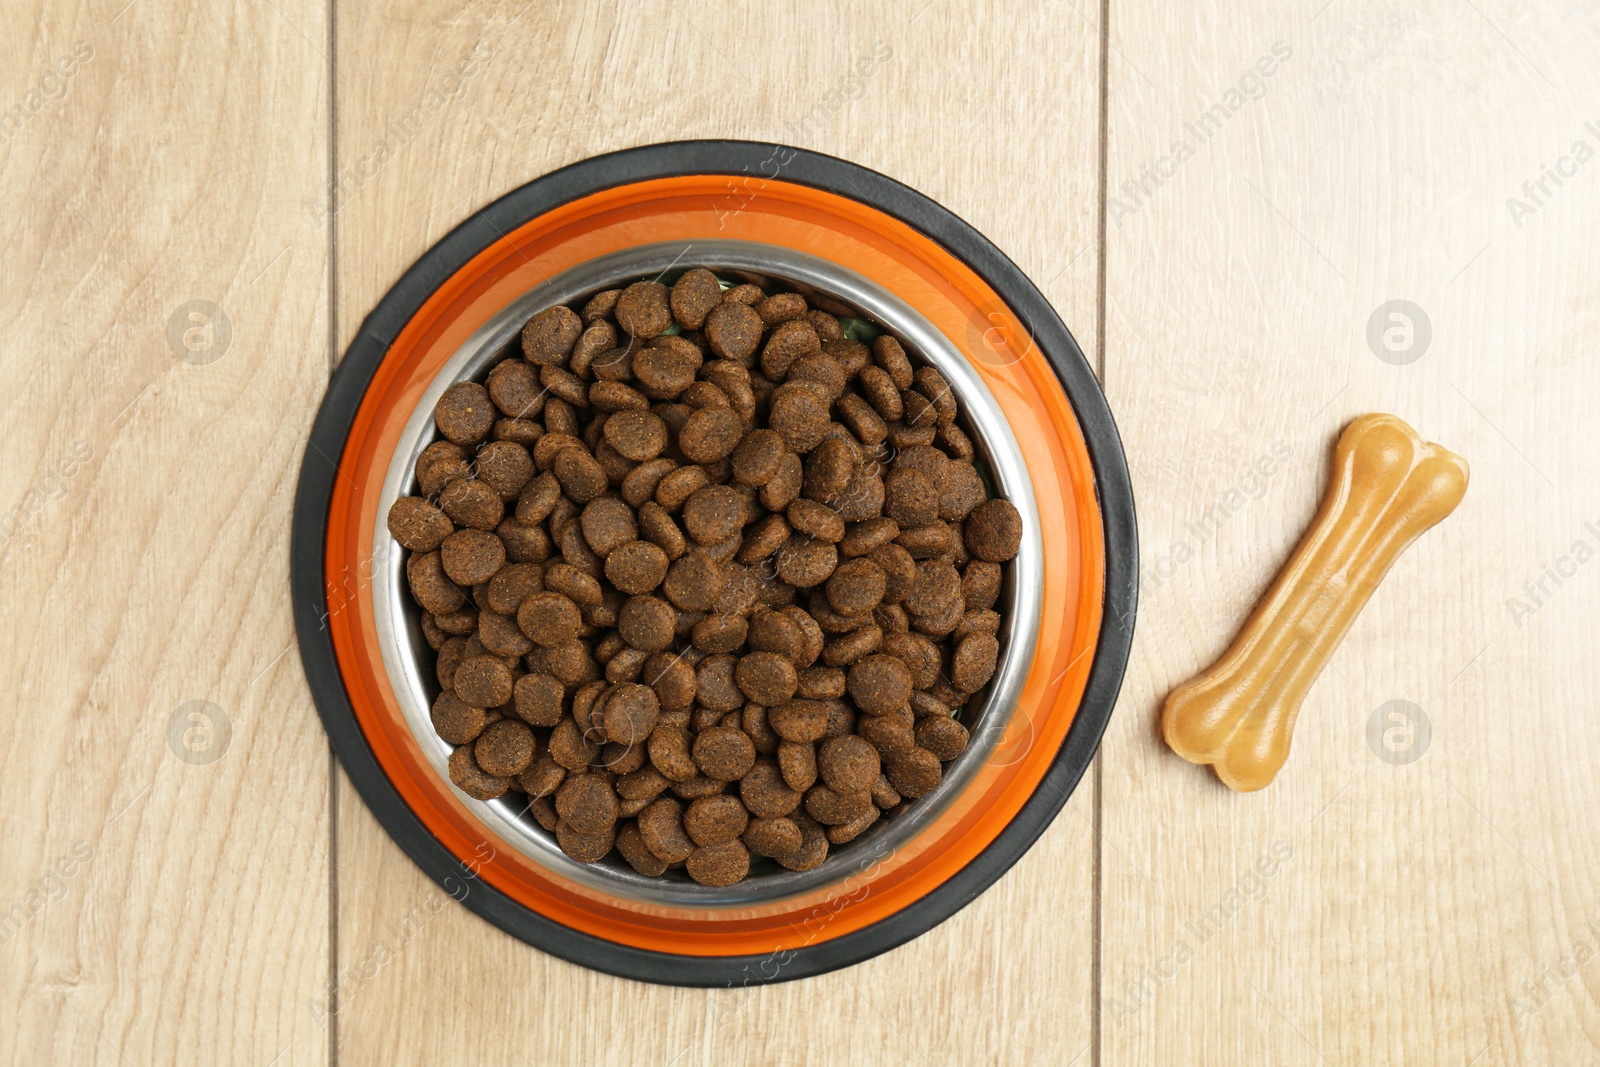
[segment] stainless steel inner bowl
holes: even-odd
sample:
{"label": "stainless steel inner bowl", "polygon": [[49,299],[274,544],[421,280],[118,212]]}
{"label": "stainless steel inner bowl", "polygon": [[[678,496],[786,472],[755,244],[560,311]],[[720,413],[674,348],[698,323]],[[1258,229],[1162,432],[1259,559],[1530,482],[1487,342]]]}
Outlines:
{"label": "stainless steel inner bowl", "polygon": [[375,571],[371,588],[379,641],[388,676],[418,746],[441,777],[448,781],[447,762],[453,747],[435,735],[429,711],[438,689],[431,666],[434,654],[421,635],[420,610],[411,599],[404,575],[404,553],[388,534],[385,517],[396,498],[417,492],[414,471],[417,456],[437,437],[431,413],[443,391],[459,381],[483,378],[490,365],[517,349],[521,327],[536,312],[621,283],[695,266],[759,277],[835,298],[899,339],[912,356],[938,368],[956,392],[980,467],[995,493],[1013,502],[1022,517],[1023,539],[997,606],[1004,616],[997,670],[982,697],[961,718],[972,734],[968,749],[948,766],[941,785],[895,818],[882,820],[808,872],[758,872],[726,889],[700,886],[678,870],[661,879],[641,876],[614,854],[599,864],[582,864],[566,856],[520,801],[504,797],[484,803],[457,795],[491,833],[536,862],[570,880],[640,904],[710,910],[772,903],[829,886],[915,837],[949,805],[988,758],[1014,712],[1035,651],[1041,623],[1042,553],[1038,510],[1021,450],[996,400],[957,347],[902,299],[844,266],[774,245],[721,240],[649,244],[598,258],[550,279],[507,305],[462,345],[424,392],[398,443],[383,484],[373,536]]}

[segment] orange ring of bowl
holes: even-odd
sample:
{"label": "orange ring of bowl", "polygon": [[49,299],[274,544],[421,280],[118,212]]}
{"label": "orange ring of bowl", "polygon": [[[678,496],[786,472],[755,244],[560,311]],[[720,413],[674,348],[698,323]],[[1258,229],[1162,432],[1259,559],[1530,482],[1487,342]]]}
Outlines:
{"label": "orange ring of bowl", "polygon": [[[1085,687],[1101,623],[1105,568],[1103,529],[1089,453],[1061,383],[1020,322],[991,287],[942,247],[879,209],[823,190],[778,180],[697,175],[633,182],[567,202],[505,235],[444,281],[394,339],[363,397],[341,458],[328,512],[325,573],[331,637],[349,700],[373,754],[407,805],[465,868],[531,911],[586,934],[639,949],[696,956],[729,956],[772,952],[827,942],[900,912],[949,879],[995,839],[1031,796],[1061,747]],[[768,242],[832,260],[867,277],[907,301],[964,351],[1010,420],[1027,462],[1041,517],[1045,587],[1040,642],[1012,722],[979,774],[941,817],[895,852],[870,855],[845,881],[787,901],[724,910],[689,910],[614,898],[556,875],[487,831],[425,759],[403,718],[382,665],[369,590],[378,495],[400,431],[425,388],[462,342],[507,303],[550,277],[606,253],[650,242],[716,238]]]}

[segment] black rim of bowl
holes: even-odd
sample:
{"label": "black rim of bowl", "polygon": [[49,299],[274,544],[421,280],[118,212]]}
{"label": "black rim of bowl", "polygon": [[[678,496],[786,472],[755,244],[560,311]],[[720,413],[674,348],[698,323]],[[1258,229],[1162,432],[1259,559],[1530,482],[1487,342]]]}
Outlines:
{"label": "black rim of bowl", "polygon": [[[835,157],[764,142],[705,140],[650,145],[590,158],[531,181],[473,214],[414,263],[367,316],[331,379],[305,450],[296,495],[291,542],[291,589],[301,657],[311,691],[336,756],[373,815],[420,869],[447,893],[505,932],[556,956],[617,976],[663,984],[709,987],[786,981],[824,973],[863,961],[918,937],[963,908],[1003,875],[1043,833],[1072,793],[1094,755],[1118,695],[1130,651],[1138,585],[1137,542],[1133,495],[1124,453],[1106,399],[1082,351],[1054,309],[1021,270],[974,228],[927,197],[877,172]],[[913,905],[864,928],[819,944],[755,955],[699,956],[649,951],[598,938],[543,917],[481,880],[425,828],[380,767],[356,719],[344,686],[328,628],[323,562],[336,456],[342,457],[356,411],[391,342],[435,290],[480,252],[525,223],[565,203],[612,187],[646,180],[699,174],[752,175],[816,187],[879,209],[942,245],[981,277],[1021,321],[1067,392],[1090,454],[1104,529],[1106,569],[1103,618],[1088,679],[1075,719],[1049,770],[1018,814],[976,858]]]}

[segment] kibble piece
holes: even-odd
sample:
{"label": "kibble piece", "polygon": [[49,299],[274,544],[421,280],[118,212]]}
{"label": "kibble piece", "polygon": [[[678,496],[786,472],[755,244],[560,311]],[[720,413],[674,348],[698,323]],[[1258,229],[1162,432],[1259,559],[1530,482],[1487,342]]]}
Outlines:
{"label": "kibble piece", "polygon": [[962,724],[947,716],[932,715],[919,719],[913,731],[918,747],[931,751],[939,760],[947,762],[956,758],[964,752],[969,741],[969,732]]}
{"label": "kibble piece", "polygon": [[585,540],[596,556],[603,558],[622,545],[637,540],[638,536],[637,522],[633,510],[621,500],[614,497],[599,497],[586,504],[580,516],[581,526]]}
{"label": "kibble piece", "polygon": [[826,826],[842,825],[860,817],[872,808],[870,791],[841,793],[819,782],[805,793],[805,812],[818,822]]}
{"label": "kibble piece", "polygon": [[509,441],[491,441],[480,449],[476,458],[478,478],[499,494],[502,500],[508,502],[516,500],[522,488],[534,477],[535,469],[530,455],[522,445]]}
{"label": "kibble piece", "polygon": [[439,493],[450,480],[470,477],[470,466],[463,448],[447,440],[432,442],[417,460],[416,470],[419,492],[425,497],[431,497]]}
{"label": "kibble piece", "polygon": [[1021,519],[1017,509],[1008,501],[996,499],[977,505],[968,516],[964,525],[966,546],[975,559],[996,563],[1005,562],[1015,557],[1019,549],[1022,533]]}
{"label": "kibble piece", "polygon": [[551,366],[564,363],[583,330],[583,321],[566,306],[556,306],[540,312],[531,318],[522,331],[521,342],[523,353],[529,362],[541,366]]}
{"label": "kibble piece", "polygon": [[836,543],[844,537],[845,527],[843,521],[835,510],[825,504],[809,499],[802,498],[792,502],[786,512],[786,518],[793,529],[802,535],[821,541]]}
{"label": "kibble piece", "polygon": [[686,781],[698,774],[698,769],[692,757],[688,732],[682,727],[667,723],[659,723],[651,735],[647,745],[650,762],[665,777],[674,782]]}
{"label": "kibble piece", "polygon": [[659,715],[659,699],[651,688],[635,683],[625,683],[613,689],[604,704],[604,720],[606,736],[609,740],[627,745],[641,745],[647,740],[656,726]]}
{"label": "kibble piece", "polygon": [[942,768],[937,756],[923,748],[914,747],[890,760],[884,772],[893,788],[904,796],[914,799],[925,795],[937,787],[942,778]]}
{"label": "kibble piece", "polygon": [[793,820],[799,828],[802,836],[802,845],[797,851],[781,857],[775,857],[776,863],[790,870],[803,871],[813,869],[821,865],[828,856],[829,842],[821,826],[807,816],[797,813]]}
{"label": "kibble piece", "polygon": [[855,452],[842,436],[830,436],[821,441],[805,460],[803,490],[809,499],[830,505],[841,498],[848,486],[857,462]]}
{"label": "kibble piece", "polygon": [[710,609],[724,584],[724,567],[700,550],[686,555],[671,564],[663,582],[663,593],[671,603],[682,611],[705,611]]}
{"label": "kibble piece", "polygon": [[683,525],[690,537],[703,545],[717,544],[739,534],[745,519],[745,506],[743,498],[734,490],[724,485],[708,485],[693,492],[683,505]]}
{"label": "kibble piece", "polygon": [[640,338],[654,338],[673,325],[667,286],[655,281],[638,281],[628,286],[617,299],[614,313],[618,325],[630,335]]}
{"label": "kibble piece", "polygon": [[656,458],[668,445],[668,431],[665,423],[657,416],[648,411],[625,410],[616,412],[606,419],[603,432],[605,439],[619,454],[632,461],[641,462]]}
{"label": "kibble piece", "polygon": [[746,304],[725,301],[708,314],[704,323],[704,333],[711,350],[720,358],[729,360],[749,366],[761,339],[764,328],[760,316]]}
{"label": "kibble piece", "polygon": [[618,817],[618,801],[613,787],[598,774],[581,774],[568,777],[555,794],[555,805],[558,814],[571,828],[582,834],[603,834],[612,828]]}
{"label": "kibble piece", "polygon": [[792,742],[786,740],[780,743],[778,753],[778,763],[784,782],[794,790],[801,791],[808,789],[816,782],[818,774],[815,758],[815,745],[810,742]]}
{"label": "kibble piece", "polygon": [[615,841],[615,826],[602,833],[596,834],[582,834],[563,820],[557,823],[555,834],[559,847],[570,857],[582,863],[594,863],[605,857],[613,848]]}
{"label": "kibble piece", "polygon": [[797,699],[791,699],[769,710],[768,721],[774,731],[787,742],[815,742],[824,736],[828,725],[828,706],[820,701]]}
{"label": "kibble piece", "polygon": [[441,566],[448,577],[459,585],[469,586],[488,581],[506,562],[505,546],[496,535],[478,529],[463,529],[455,532],[445,538],[439,549]]}
{"label": "kibble piece", "polygon": [[666,345],[651,345],[639,351],[634,357],[631,369],[641,388],[656,399],[676,398],[694,383],[696,374],[702,364],[702,358],[692,344],[687,349]]}
{"label": "kibble piece", "polygon": [[504,516],[504,502],[497,492],[485,483],[476,479],[458,478],[446,484],[439,494],[440,507],[452,519],[461,526],[484,530],[493,530]]}
{"label": "kibble piece", "polygon": [[736,839],[745,830],[748,820],[748,813],[737,797],[725,795],[714,795],[695,800],[689,806],[683,817],[683,826],[689,837],[700,847],[712,846]]}
{"label": "kibble piece", "polygon": [[572,717],[564,717],[552,731],[547,750],[550,756],[557,764],[570,771],[580,771],[587,767],[599,752],[599,745],[587,738],[584,731]]}
{"label": "kibble piece", "polygon": [[466,657],[454,671],[453,686],[457,695],[465,702],[476,707],[487,708],[498,707],[512,698],[513,682],[511,670],[498,656],[482,654]]}
{"label": "kibble piece", "polygon": [[402,497],[392,505],[387,517],[387,527],[392,536],[406,549],[424,553],[434,551],[454,530],[454,525],[444,512],[420,497]]}
{"label": "kibble piece", "polygon": [[686,871],[695,881],[703,885],[718,887],[731,885],[743,879],[749,871],[749,852],[739,840],[735,839],[712,846],[697,849],[687,858]]}
{"label": "kibble piece", "polygon": [[578,606],[569,598],[559,593],[546,591],[532,595],[524,600],[517,613],[518,626],[537,644],[547,648],[559,646],[575,638],[582,623]]}
{"label": "kibble piece", "polygon": [[502,719],[485,728],[474,744],[474,754],[479,767],[487,773],[497,777],[513,777],[523,772],[531,763],[535,754],[535,741],[533,733],[524,722],[512,719]]}
{"label": "kibble piece", "polygon": [[637,814],[638,833],[651,853],[670,864],[682,864],[694,850],[694,842],[683,828],[683,806],[671,797],[663,797]]}
{"label": "kibble piece", "polygon": [[541,673],[530,673],[516,680],[513,688],[514,712],[532,726],[551,727],[559,723],[562,715],[565,689],[561,683],[550,675]]}
{"label": "kibble piece", "polygon": [[454,745],[465,745],[474,740],[483,730],[486,722],[484,708],[473,706],[460,699],[452,690],[445,689],[434,702],[431,711],[431,720],[436,732],[442,740]]}
{"label": "kibble piece", "polygon": [[779,817],[771,819],[752,818],[740,840],[753,855],[775,858],[789,855],[800,849],[803,839],[798,826],[788,818]]}
{"label": "kibble piece", "polygon": [[871,611],[882,601],[886,587],[886,578],[881,568],[869,559],[855,559],[838,566],[826,583],[826,594],[834,609],[844,615],[861,615]]}
{"label": "kibble piece", "polygon": [[691,633],[691,642],[694,647],[709,654],[731,653],[744,644],[748,633],[748,623],[741,615],[715,614],[707,616],[694,624]]}
{"label": "kibble piece", "polygon": [[762,428],[750,431],[740,441],[731,455],[732,470],[735,477],[745,484],[759,487],[766,484],[777,472],[786,448],[783,438],[775,430]]}
{"label": "kibble piece", "polygon": [[811,588],[829,579],[837,564],[838,554],[835,544],[794,535],[775,554],[778,576],[784,581],[798,588]]}
{"label": "kibble piece", "polygon": [[912,686],[911,670],[901,660],[892,656],[879,654],[869,656],[857,662],[850,668],[847,678],[848,691],[858,707],[867,714],[885,714],[906,704],[910,697]]}
{"label": "kibble piece", "polygon": [[682,656],[658,653],[651,656],[646,662],[641,678],[644,683],[650,685],[657,695],[663,709],[670,711],[685,711],[692,705],[696,692],[697,682],[693,665]]}
{"label": "kibble piece", "polygon": [[904,529],[924,525],[938,519],[938,492],[924,473],[908,468],[896,468],[883,478],[885,494],[884,512]]}
{"label": "kibble piece", "polygon": [[604,471],[594,457],[581,448],[570,447],[562,449],[555,457],[551,467],[566,496],[578,504],[583,504],[601,495],[609,487],[609,481]]}
{"label": "kibble piece", "polygon": [[649,850],[636,824],[630,821],[624,824],[618,829],[615,842],[616,849],[637,872],[648,877],[657,877],[665,873],[670,865]]}
{"label": "kibble piece", "polygon": [[703,268],[694,268],[684,273],[671,288],[670,305],[673,316],[686,330],[697,330],[701,328],[708,314],[721,302],[722,294],[720,283],[712,272]]}
{"label": "kibble piece", "polygon": [[749,700],[766,707],[773,707],[783,704],[793,696],[798,683],[796,670],[791,660],[773,652],[755,651],[740,658],[735,674],[736,681],[740,689]]}
{"label": "kibble piece", "polygon": [[967,518],[970,513],[986,499],[986,492],[981,479],[973,465],[965,460],[950,463],[939,497],[939,518],[948,522],[958,522]]}
{"label": "kibble piece", "polygon": [[960,691],[970,693],[982,688],[988,682],[995,672],[999,648],[997,639],[993,635],[979,633],[966,636],[957,647],[951,662],[950,673],[951,684]]}
{"label": "kibble piece", "polygon": [[473,754],[473,746],[463,745],[453,751],[448,761],[449,777],[454,784],[471,798],[486,801],[502,795],[510,785],[510,779],[489,774],[478,766]]}
{"label": "kibble piece", "polygon": [[950,610],[953,605],[964,606],[961,590],[961,579],[954,567],[944,560],[931,560],[918,564],[916,577],[903,601],[905,609],[913,615],[935,615]]}
{"label": "kibble piece", "polygon": [[831,789],[842,794],[856,794],[870,789],[880,773],[880,759],[877,750],[859,736],[852,734],[827,739],[818,747],[817,762],[820,777]]}
{"label": "kibble piece", "polygon": [[[758,760],[739,782],[739,794],[746,808],[756,816],[769,819],[786,816],[799,807],[802,800],[802,791],[791,786],[778,764],[770,760]],[[815,768],[813,763],[811,779],[815,779]],[[810,752],[810,746],[806,744],[805,749]],[[806,782],[806,789],[812,783]]]}
{"label": "kibble piece", "polygon": [[527,563],[513,563],[503,567],[491,578],[485,595],[490,609],[503,615],[513,615],[528,596],[543,590],[542,570],[538,565]]}
{"label": "kibble piece", "polygon": [[693,462],[702,464],[715,462],[731,455],[744,436],[746,428],[741,418],[728,406],[701,407],[690,416],[678,436],[678,444],[684,456]]}
{"label": "kibble piece", "polygon": [[445,391],[435,408],[435,423],[441,434],[448,440],[462,446],[473,445],[487,438],[497,414],[486,387],[474,382],[460,382]]}
{"label": "kibble piece", "polygon": [[528,768],[517,777],[515,785],[532,799],[536,799],[552,796],[566,777],[567,770],[552,759],[547,751],[538,756]]}
{"label": "kibble piece", "polygon": [[631,646],[649,652],[658,652],[668,647],[673,639],[676,621],[676,612],[670,604],[652,595],[631,596],[623,605],[618,618],[618,631]]}
{"label": "kibble piece", "polygon": [[711,778],[724,781],[736,781],[749,772],[755,763],[756,753],[753,740],[741,730],[725,726],[718,726],[701,732],[694,741],[692,756],[701,773]]}
{"label": "kibble piece", "polygon": [[771,396],[769,418],[771,427],[780,434],[791,451],[797,453],[807,453],[819,445],[827,431],[829,423],[829,401],[800,382],[780,386]]}
{"label": "kibble piece", "polygon": [[669,563],[665,552],[657,546],[645,541],[634,540],[620,545],[610,551],[605,560],[605,576],[619,591],[629,594],[642,594],[651,592],[660,585],[668,570]]}

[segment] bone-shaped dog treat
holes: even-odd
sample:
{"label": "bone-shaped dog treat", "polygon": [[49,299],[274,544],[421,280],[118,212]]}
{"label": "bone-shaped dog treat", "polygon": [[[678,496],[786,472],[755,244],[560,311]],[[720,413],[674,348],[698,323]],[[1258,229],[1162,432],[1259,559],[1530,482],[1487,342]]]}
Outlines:
{"label": "bone-shaped dog treat", "polygon": [[1292,556],[1227,652],[1209,669],[1181,685],[1169,695],[1163,707],[1162,730],[1168,745],[1186,761],[1214,765],[1218,777],[1233,790],[1254,791],[1269,785],[1287,758],[1296,716],[1311,685],[1399,554],[1424,532],[1450,514],[1463,498],[1470,474],[1462,457],[1420,438],[1414,429],[1393,415],[1371,414],[1354,419],[1341,436],[1335,451],[1333,476],[1316,518]]}

